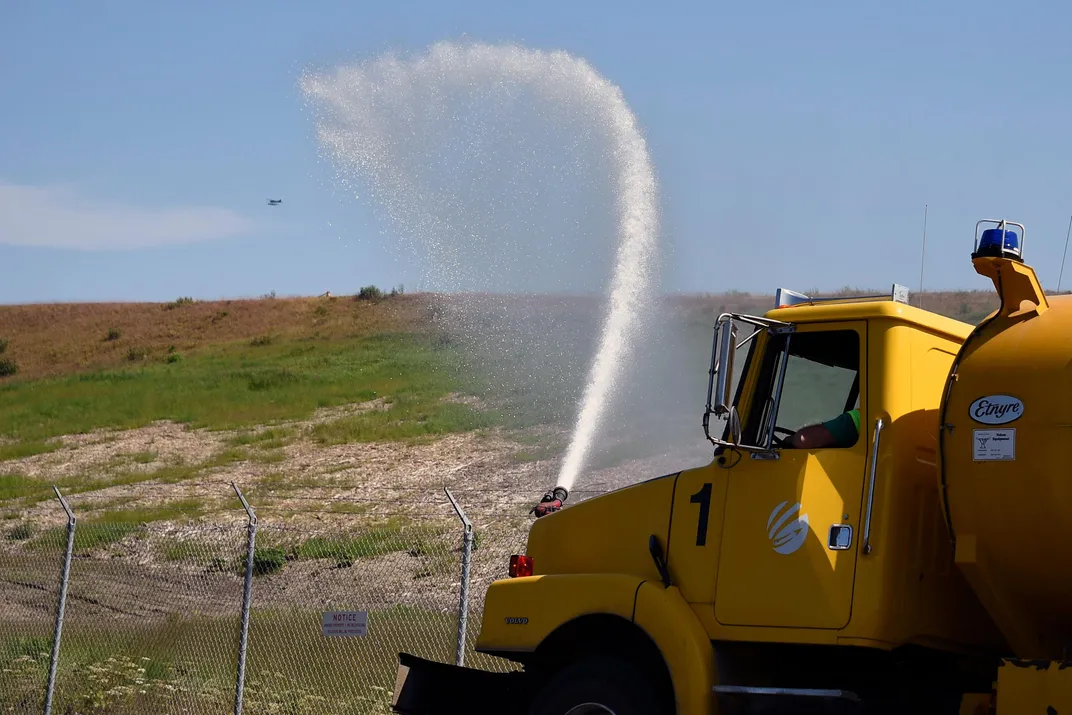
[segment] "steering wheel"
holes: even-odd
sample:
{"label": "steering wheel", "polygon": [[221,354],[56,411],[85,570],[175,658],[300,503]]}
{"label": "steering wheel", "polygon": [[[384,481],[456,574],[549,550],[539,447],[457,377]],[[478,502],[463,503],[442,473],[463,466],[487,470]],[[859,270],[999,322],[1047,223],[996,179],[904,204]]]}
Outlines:
{"label": "steering wheel", "polygon": [[792,430],[782,427],[776,425],[773,429],[773,433],[784,433],[785,436],[776,440],[778,445],[784,447],[790,447],[788,440],[795,434],[795,430]]}

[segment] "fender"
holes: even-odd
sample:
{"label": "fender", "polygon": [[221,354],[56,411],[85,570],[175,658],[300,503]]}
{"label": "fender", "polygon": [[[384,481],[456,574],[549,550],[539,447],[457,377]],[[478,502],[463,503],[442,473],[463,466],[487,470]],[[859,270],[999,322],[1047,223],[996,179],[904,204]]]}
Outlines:
{"label": "fender", "polygon": [[677,715],[706,715],[713,711],[713,689],[717,682],[717,672],[711,640],[695,613],[684,599],[676,586],[664,587],[661,583],[648,581],[642,584],[636,594],[634,623],[644,630],[661,651],[671,675],[677,707]]}
{"label": "fender", "polygon": [[480,634],[474,650],[485,653],[518,653],[533,652],[547,636],[563,624],[588,614],[612,614],[631,622],[638,589],[643,582],[642,578],[623,574],[595,573],[591,574],[552,574],[499,580],[492,583],[486,594]]}

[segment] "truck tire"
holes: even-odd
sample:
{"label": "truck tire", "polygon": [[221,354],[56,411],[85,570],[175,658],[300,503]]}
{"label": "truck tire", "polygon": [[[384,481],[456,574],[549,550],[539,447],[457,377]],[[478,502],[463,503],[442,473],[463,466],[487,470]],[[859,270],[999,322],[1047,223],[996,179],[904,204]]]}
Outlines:
{"label": "truck tire", "polygon": [[672,715],[675,709],[659,691],[658,684],[648,673],[630,661],[614,657],[591,657],[571,664],[558,671],[546,682],[532,702],[528,715]]}

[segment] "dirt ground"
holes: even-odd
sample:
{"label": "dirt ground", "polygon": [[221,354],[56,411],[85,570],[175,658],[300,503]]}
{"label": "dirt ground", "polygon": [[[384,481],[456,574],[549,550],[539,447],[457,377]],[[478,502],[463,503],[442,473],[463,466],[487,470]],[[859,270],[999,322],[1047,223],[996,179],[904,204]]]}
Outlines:
{"label": "dirt ground", "polygon": [[[138,481],[68,495],[81,530],[123,528],[122,537],[76,550],[72,567],[71,618],[88,623],[100,619],[151,620],[177,614],[223,615],[236,613],[241,603],[241,563],[246,547],[246,515],[230,484],[234,482],[243,492],[258,515],[257,545],[289,547],[317,537],[329,540],[379,527],[387,545],[352,559],[296,558],[279,571],[256,579],[255,604],[261,608],[384,608],[403,603],[446,613],[457,606],[462,529],[443,491],[448,488],[473,522],[478,541],[472,560],[472,607],[478,610],[488,582],[505,575],[509,554],[522,551],[532,518],[527,512],[554,483],[561,454],[550,451],[533,459],[533,445],[569,436],[547,430],[513,432],[497,429],[450,435],[423,443],[365,443],[322,446],[309,439],[310,427],[359,411],[390,409],[381,400],[317,412],[311,419],[239,431],[207,431],[162,421],[140,429],[68,436],[58,451],[3,463],[3,468],[48,483],[57,478],[137,476]],[[0,620],[10,622],[45,621],[53,615],[62,550],[61,529],[45,549],[32,540],[0,540]],[[571,495],[571,503],[644,479],[702,463],[702,453],[652,455],[584,474]],[[66,524],[63,511],[54,499],[26,506],[0,505],[6,518],[1,527],[30,521],[39,530]],[[97,523],[123,520],[123,513],[164,508],[177,503],[198,508],[196,516],[178,513],[142,526]],[[265,451],[255,442],[236,451],[235,441],[269,429],[282,436],[279,445]],[[188,469],[175,479],[174,469]]]}

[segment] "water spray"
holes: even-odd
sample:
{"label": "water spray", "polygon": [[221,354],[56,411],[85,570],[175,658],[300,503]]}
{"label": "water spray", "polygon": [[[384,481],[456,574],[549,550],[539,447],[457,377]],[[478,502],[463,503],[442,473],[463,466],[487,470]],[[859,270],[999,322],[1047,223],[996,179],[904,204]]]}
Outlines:
{"label": "water spray", "polygon": [[[425,278],[433,289],[493,290],[543,277],[543,283],[573,289],[566,274],[578,265],[577,256],[549,252],[547,231],[557,213],[532,202],[533,194],[550,196],[553,207],[577,197],[569,182],[585,150],[600,178],[613,192],[613,211],[617,240],[613,274],[599,342],[577,410],[572,436],[554,487],[532,511],[539,516],[560,509],[588,457],[640,334],[646,329],[657,252],[658,222],[656,181],[646,142],[620,89],[596,72],[587,62],[562,51],[544,52],[511,45],[441,43],[416,58],[402,59],[392,54],[324,74],[307,74],[301,82],[305,95],[318,103],[318,139],[339,164],[355,171],[358,182],[379,200],[415,259],[425,263]],[[537,246],[518,252],[502,229],[503,216],[537,225]],[[541,131],[558,132],[559,149],[580,147],[551,162],[544,147],[518,148],[532,136],[534,116]],[[553,177],[535,193],[523,179],[542,174]],[[504,164],[503,153],[516,152],[516,163]],[[576,226],[563,229],[563,236],[575,237]],[[531,96],[536,105],[519,106]],[[497,205],[493,196],[508,195]],[[348,177],[338,183],[350,189]],[[607,235],[602,226],[592,234]]]}

